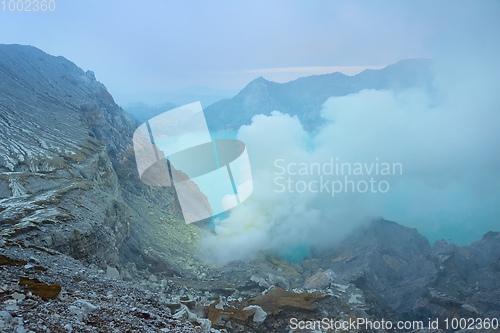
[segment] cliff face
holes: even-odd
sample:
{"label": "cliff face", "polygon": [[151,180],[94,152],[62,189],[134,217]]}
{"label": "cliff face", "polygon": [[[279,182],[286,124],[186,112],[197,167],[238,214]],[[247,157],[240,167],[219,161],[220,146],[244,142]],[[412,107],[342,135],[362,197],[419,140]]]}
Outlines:
{"label": "cliff face", "polygon": [[155,270],[169,268],[180,270],[180,255],[189,257],[195,247],[189,245],[197,228],[184,224],[174,188],[155,188],[142,184],[138,178],[132,143],[132,135],[138,124],[129,118],[115,102],[104,86],[96,80],[92,71],[85,72],[63,57],[53,57],[33,47],[14,45],[0,45],[0,234],[2,238],[55,249],[88,263],[92,263],[104,268],[133,260],[140,267]]}
{"label": "cliff face", "polygon": [[327,272],[337,280],[352,283],[362,291],[372,313],[377,317],[384,316],[392,316],[405,320],[426,320],[430,317],[445,319],[457,316],[458,318],[499,316],[500,290],[499,286],[500,276],[499,264],[500,260],[500,237],[498,232],[489,232],[479,241],[465,247],[449,244],[442,239],[431,246],[426,238],[413,229],[380,219],[372,222],[352,235],[334,248],[316,253],[313,259],[303,260],[302,265],[305,271],[306,282],[317,287],[321,286],[319,277]]}

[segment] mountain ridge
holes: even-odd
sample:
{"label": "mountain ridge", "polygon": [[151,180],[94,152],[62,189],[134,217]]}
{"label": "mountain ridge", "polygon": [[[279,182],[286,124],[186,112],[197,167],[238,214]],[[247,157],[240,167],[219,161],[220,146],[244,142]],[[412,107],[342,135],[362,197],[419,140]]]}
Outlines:
{"label": "mountain ridge", "polygon": [[315,131],[324,121],[321,117],[321,109],[323,104],[328,98],[356,93],[364,89],[400,89],[419,86],[426,88],[430,87],[432,80],[432,61],[428,59],[410,59],[403,60],[379,70],[368,69],[354,76],[348,76],[338,72],[304,77],[285,83],[278,83],[267,80],[261,76],[253,80],[233,98],[219,101],[209,106],[205,110],[208,125],[210,130],[236,130],[243,125],[249,125],[252,117],[258,114],[268,115],[275,110],[297,116],[307,131]]}
{"label": "mountain ridge", "polygon": [[[182,271],[182,259],[193,255],[194,249],[190,248],[191,253],[178,245],[179,239],[187,242],[187,236],[199,228],[184,223],[182,213],[174,188],[158,188],[144,185],[138,177],[133,148],[132,136],[138,125],[115,102],[103,84],[97,81],[92,71],[85,72],[64,57],[54,57],[34,47],[18,45],[0,45],[0,238],[15,239],[38,246],[56,249],[88,264],[93,264],[105,270],[109,267],[121,270],[125,263],[134,262],[144,269]],[[158,233],[158,228],[168,228],[172,238],[165,240]],[[158,247],[161,251],[144,253],[144,244]],[[199,192],[201,204],[204,196]]]}

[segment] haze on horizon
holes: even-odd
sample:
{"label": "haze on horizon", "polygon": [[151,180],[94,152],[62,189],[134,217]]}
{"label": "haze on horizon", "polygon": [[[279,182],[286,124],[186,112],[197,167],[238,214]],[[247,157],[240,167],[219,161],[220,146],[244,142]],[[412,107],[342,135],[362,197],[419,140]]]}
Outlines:
{"label": "haze on horizon", "polygon": [[64,56],[85,70],[92,70],[119,103],[137,96],[138,101],[147,102],[147,94],[160,94],[194,86],[201,86],[233,91],[238,90],[260,75],[271,81],[284,82],[303,76],[339,71],[352,75],[366,68],[379,68],[407,58],[433,58],[436,44],[446,35],[459,33],[463,23],[480,21],[481,13],[499,4],[495,2],[467,2],[447,1],[438,3],[430,1],[409,2],[391,1],[316,1],[310,2],[292,1],[212,2],[192,1],[180,2],[153,0],[146,4],[134,1],[104,2],[95,0],[83,1],[56,1],[56,10],[52,12],[2,12],[0,22],[0,42],[33,45],[50,54]]}

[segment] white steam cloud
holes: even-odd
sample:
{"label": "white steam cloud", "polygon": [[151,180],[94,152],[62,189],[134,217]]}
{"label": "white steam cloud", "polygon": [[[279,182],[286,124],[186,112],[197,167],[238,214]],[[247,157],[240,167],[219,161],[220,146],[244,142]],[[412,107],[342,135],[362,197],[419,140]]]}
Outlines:
{"label": "white steam cloud", "polygon": [[[228,218],[216,223],[216,235],[202,239],[200,251],[210,261],[222,264],[232,260],[254,259],[267,254],[275,254],[288,257],[309,246],[330,246],[358,226],[366,216],[380,216],[417,229],[431,240],[444,238],[460,244],[470,243],[489,230],[498,230],[500,219],[500,130],[500,71],[497,63],[500,58],[498,32],[499,24],[485,13],[485,18],[474,31],[482,37],[479,41],[472,32],[442,41],[436,54],[434,87],[392,91],[365,90],[353,95],[330,98],[323,106],[322,116],[328,121],[315,136],[306,132],[297,118],[275,111],[270,116],[256,115],[249,126],[242,126],[237,137],[247,145],[254,182],[254,192],[249,199],[231,211]],[[309,184],[320,177],[311,166],[318,164],[322,166],[331,162],[349,163],[353,169],[356,163],[369,166],[378,163],[379,173],[384,163],[390,164],[391,173],[382,175],[350,175],[349,179],[356,183],[362,180],[368,182],[372,176],[379,183],[384,179],[390,186],[386,193],[367,191],[363,193],[343,190],[332,197],[331,182],[336,179],[345,186],[345,175],[320,175],[330,182],[330,192],[310,191],[319,189],[316,183],[302,193],[297,192],[298,181]],[[298,172],[302,166],[304,174],[289,175],[286,171],[278,182],[286,187],[278,185],[276,179],[282,171],[277,165],[286,167],[292,162],[291,172]],[[402,174],[392,172],[393,163],[402,164]],[[287,178],[294,182],[293,193],[288,190]]]}

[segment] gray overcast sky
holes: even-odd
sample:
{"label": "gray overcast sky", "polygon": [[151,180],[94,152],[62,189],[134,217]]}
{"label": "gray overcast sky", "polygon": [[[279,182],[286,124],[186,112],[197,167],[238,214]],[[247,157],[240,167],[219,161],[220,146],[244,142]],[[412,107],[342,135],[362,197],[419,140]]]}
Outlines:
{"label": "gray overcast sky", "polygon": [[251,80],[261,75],[269,79],[283,82],[297,77],[333,71],[338,65],[346,73],[355,73],[360,67],[341,67],[350,66],[380,67],[407,58],[431,57],[440,38],[467,24],[480,24],[482,15],[494,6],[498,14],[498,2],[380,1],[170,1],[152,0],[148,1],[56,0],[55,12],[11,12],[0,7],[0,42],[33,45],[53,55],[63,55],[85,70],[92,69],[113,95],[142,92],[159,92],[199,85],[222,89],[241,89]]}

